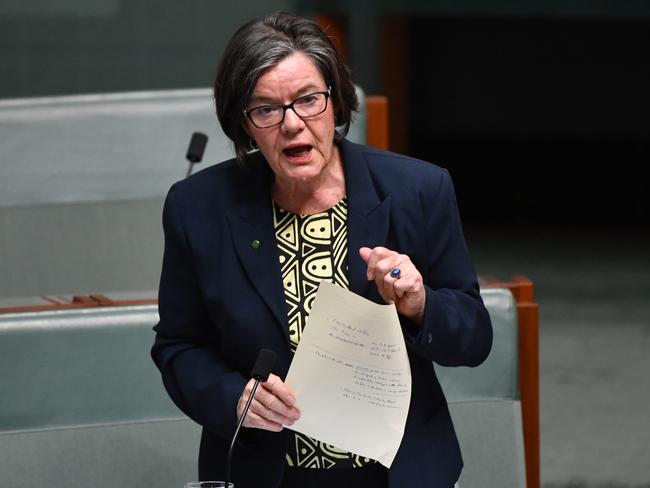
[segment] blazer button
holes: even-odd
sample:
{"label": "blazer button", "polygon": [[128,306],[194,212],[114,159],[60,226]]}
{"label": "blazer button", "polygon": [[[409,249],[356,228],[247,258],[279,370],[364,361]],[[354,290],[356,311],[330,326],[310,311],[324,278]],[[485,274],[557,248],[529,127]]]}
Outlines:
{"label": "blazer button", "polygon": [[427,343],[430,344],[432,343],[433,339],[432,335],[430,332],[427,336]]}

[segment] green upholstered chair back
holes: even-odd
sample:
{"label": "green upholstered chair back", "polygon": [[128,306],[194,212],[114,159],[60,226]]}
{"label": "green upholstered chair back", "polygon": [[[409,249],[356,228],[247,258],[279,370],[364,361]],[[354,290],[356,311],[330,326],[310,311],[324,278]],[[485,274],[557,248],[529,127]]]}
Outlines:
{"label": "green upholstered chair back", "polygon": [[184,482],[196,479],[200,429],[174,406],[163,389],[159,374],[149,356],[153,335],[152,327],[158,320],[156,305],[146,306],[94,308],[0,315],[0,460],[1,486],[21,488],[104,488],[153,486],[161,488],[181,488]]}
{"label": "green upholstered chair back", "polygon": [[509,290],[498,288],[482,289],[481,294],[492,320],[494,338],[492,350],[486,361],[476,368],[446,368],[435,365],[437,375],[447,398],[463,455],[465,465],[458,484],[460,488],[480,487],[485,488],[525,488],[526,480],[518,368],[518,319],[515,299]]}

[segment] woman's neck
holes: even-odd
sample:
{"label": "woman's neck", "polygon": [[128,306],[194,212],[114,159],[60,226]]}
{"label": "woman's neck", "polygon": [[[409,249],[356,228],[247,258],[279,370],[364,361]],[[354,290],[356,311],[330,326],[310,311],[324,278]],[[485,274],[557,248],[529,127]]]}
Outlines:
{"label": "woman's neck", "polygon": [[285,210],[300,215],[309,215],[322,212],[332,207],[345,197],[345,180],[342,162],[338,158],[329,164],[326,172],[316,179],[311,179],[307,181],[298,181],[294,180],[286,181],[277,180],[273,183],[272,194],[274,201]]}

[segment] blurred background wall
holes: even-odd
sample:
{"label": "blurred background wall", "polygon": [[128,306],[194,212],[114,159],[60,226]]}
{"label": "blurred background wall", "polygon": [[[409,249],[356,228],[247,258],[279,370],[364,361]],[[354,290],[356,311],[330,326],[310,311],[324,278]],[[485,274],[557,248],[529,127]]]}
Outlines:
{"label": "blurred background wall", "polygon": [[346,28],[347,57],[355,80],[370,93],[387,94],[391,101],[391,148],[449,167],[462,196],[460,203],[466,220],[486,221],[486,203],[506,220],[558,222],[575,225],[600,223],[634,226],[650,220],[650,189],[648,167],[650,152],[650,3],[642,1],[547,1],[529,2],[489,1],[425,1],[253,0],[237,2],[199,0],[183,3],[166,0],[78,0],[38,1],[3,0],[0,4],[0,98],[210,86],[221,51],[237,26],[249,19],[278,9],[339,19]]}
{"label": "blurred background wall", "polygon": [[224,43],[244,21],[277,10],[323,16],[339,28],[353,77],[369,93],[389,96],[391,148],[447,167],[454,178],[468,241],[479,273],[507,277],[513,273],[527,274],[535,282],[541,307],[542,480],[545,487],[650,487],[650,418],[648,414],[650,326],[650,2],[639,0],[600,1],[420,0],[248,0],[244,1],[100,0],[1,0],[0,13],[0,98],[7,98],[210,86]]}
{"label": "blurred background wall", "polygon": [[3,0],[0,4],[0,92],[1,98],[66,94],[177,88],[210,86],[221,51],[238,26],[254,17],[263,15],[275,9],[294,9],[294,2],[287,0],[256,0],[241,2],[201,0],[187,2],[138,0],[38,0],[31,2],[16,0]]}

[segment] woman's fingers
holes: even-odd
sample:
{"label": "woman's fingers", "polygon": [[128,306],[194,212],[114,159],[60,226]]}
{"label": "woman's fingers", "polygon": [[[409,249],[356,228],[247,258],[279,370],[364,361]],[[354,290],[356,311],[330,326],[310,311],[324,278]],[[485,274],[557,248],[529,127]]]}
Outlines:
{"label": "woman's fingers", "polygon": [[273,397],[281,402],[285,405],[292,406],[295,404],[295,396],[292,390],[284,383],[280,377],[271,373],[267,381],[259,384],[260,386],[273,395]]}
{"label": "woman's fingers", "polygon": [[382,297],[387,302],[395,302],[395,294],[392,288],[395,278],[390,276],[391,270],[399,265],[399,254],[384,247],[378,247],[372,248],[362,247],[360,250],[360,255],[367,265],[367,280],[374,280]]}
{"label": "woman's fingers", "polygon": [[361,257],[367,265],[367,276],[369,280],[374,280],[378,291],[384,300],[388,303],[394,302],[399,313],[419,323],[422,321],[426,296],[422,276],[408,256],[383,247],[368,248],[363,246],[359,251]]}
{"label": "woman's fingers", "polygon": [[277,376],[276,378],[278,383],[272,386],[267,383],[261,383],[255,395],[253,402],[255,407],[254,411],[259,415],[270,420],[287,425],[293,424],[299,417],[299,411],[293,404],[295,400],[291,401],[293,396],[288,393],[286,388],[281,388],[285,385]]}
{"label": "woman's fingers", "polygon": [[395,252],[383,247],[378,247],[372,248],[362,247],[360,250],[360,255],[367,265],[367,280],[376,280],[378,276],[385,274],[389,263],[396,263],[398,254]]}
{"label": "woman's fingers", "polygon": [[[243,425],[247,427],[252,427],[275,431],[281,430],[284,425],[291,425],[300,417],[300,412],[295,406],[295,397],[293,393],[283,381],[278,376],[271,374],[267,382],[260,383],[256,391],[246,418]],[[239,400],[237,408],[238,418],[243,414],[243,410],[253,388],[254,380],[250,380],[246,386],[242,395]]]}
{"label": "woman's fingers", "polygon": [[280,432],[284,427],[282,424],[270,421],[264,418],[249,410],[249,411],[243,424],[245,427],[252,428],[257,428],[276,432]]}
{"label": "woman's fingers", "polygon": [[[383,247],[376,247],[372,249],[368,248],[361,248],[360,253],[367,265],[367,279],[374,280],[381,295],[388,302],[392,302],[396,301],[397,296],[394,288],[398,280],[401,280],[404,272],[402,269],[402,261],[406,261],[410,262],[408,256],[402,255]],[[395,268],[400,269],[400,277],[392,276],[391,273]]]}
{"label": "woman's fingers", "polygon": [[263,425],[264,427],[269,426],[272,430],[276,430],[278,426],[285,426],[292,425],[295,420],[293,417],[289,417],[279,413],[267,407],[255,398],[254,398],[244,423],[245,426],[250,427],[259,427],[254,423]]}

